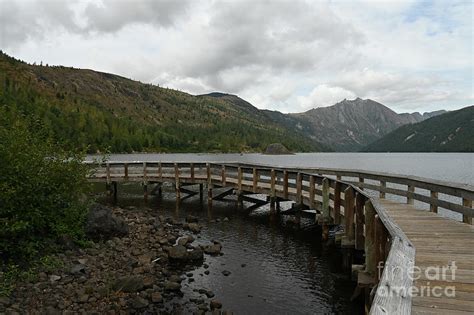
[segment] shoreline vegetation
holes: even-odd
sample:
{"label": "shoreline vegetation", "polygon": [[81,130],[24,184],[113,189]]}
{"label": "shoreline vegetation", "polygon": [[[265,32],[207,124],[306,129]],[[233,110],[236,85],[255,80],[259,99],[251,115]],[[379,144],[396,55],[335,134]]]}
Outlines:
{"label": "shoreline vegetation", "polygon": [[125,210],[120,208],[109,209],[93,203],[90,186],[86,178],[90,169],[83,161],[85,154],[81,151],[76,153],[67,150],[52,137],[47,127],[39,122],[20,117],[12,122],[4,112],[9,109],[0,106],[0,313],[24,313],[34,309],[41,313],[70,312],[141,312],[145,311],[170,313],[177,309],[186,308],[186,312],[203,312],[223,307],[212,292],[204,288],[197,291],[202,297],[182,305],[170,304],[175,296],[180,295],[181,281],[194,281],[186,273],[196,267],[203,265],[204,254],[219,255],[222,247],[219,242],[192,245],[202,226],[190,215],[184,223],[161,216],[157,217],[156,212],[131,207]]}

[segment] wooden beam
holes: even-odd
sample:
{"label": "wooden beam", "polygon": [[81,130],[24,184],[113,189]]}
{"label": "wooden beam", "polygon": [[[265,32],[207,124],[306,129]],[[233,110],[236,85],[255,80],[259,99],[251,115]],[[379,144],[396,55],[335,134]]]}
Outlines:
{"label": "wooden beam", "polygon": [[222,165],[221,173],[222,185],[223,186],[227,185],[226,184],[226,169],[225,165]]}
{"label": "wooden beam", "polygon": [[258,181],[259,177],[257,168],[253,167],[253,193],[257,193],[258,185]]}
{"label": "wooden beam", "polygon": [[344,194],[344,199],[345,203],[344,208],[345,230],[347,241],[350,243],[354,242],[355,237],[354,222],[354,189],[350,186],[345,189]]}
{"label": "wooden beam", "polygon": [[324,177],[322,181],[322,210],[321,208],[323,219],[323,223],[326,224],[330,223],[331,219],[330,215],[329,202],[329,179],[325,177]]}
{"label": "wooden beam", "polygon": [[143,162],[143,177],[144,181],[147,181],[147,163],[145,162]]}
{"label": "wooden beam", "polygon": [[366,197],[362,194],[357,192],[356,201],[355,214],[356,218],[355,223],[356,221],[355,228],[355,248],[358,250],[364,250],[364,243],[365,239],[364,234],[364,207],[366,199]]}
{"label": "wooden beam", "polygon": [[[438,206],[436,204],[432,203],[430,203],[430,211],[434,213],[438,213]],[[436,199],[438,199],[438,192],[436,191],[431,191],[430,193],[430,197]]]}
{"label": "wooden beam", "polygon": [[242,191],[242,175],[243,177],[242,170],[242,169],[239,165],[238,170],[238,193],[240,194]]}
{"label": "wooden beam", "polygon": [[301,204],[303,202],[302,197],[302,178],[301,173],[298,172],[297,174],[296,181],[296,185],[297,189],[296,196],[297,203]]}
{"label": "wooden beam", "polygon": [[174,163],[175,177],[175,184],[176,196],[179,201],[180,198],[180,187],[179,168],[177,163]]}
{"label": "wooden beam", "polygon": [[334,195],[334,223],[336,224],[340,224],[341,222],[341,212],[340,214],[341,208],[341,186],[342,186],[341,182],[337,181],[335,182]]}
{"label": "wooden beam", "polygon": [[380,183],[380,187],[381,187],[379,194],[379,198],[382,199],[384,199],[386,197],[385,192],[386,191],[382,190],[386,188],[386,181],[382,181],[381,179]]}
{"label": "wooden beam", "polygon": [[194,183],[195,178],[195,174],[194,163],[190,163],[190,170],[191,182]]}
{"label": "wooden beam", "polygon": [[288,172],[289,171],[285,170],[283,172],[283,195],[285,199],[288,199]]}
{"label": "wooden beam", "polygon": [[110,170],[110,163],[106,163],[106,174],[107,184],[110,184],[111,181],[110,177],[111,179]]}
{"label": "wooden beam", "polygon": [[275,170],[273,169],[271,169],[271,196],[274,198],[276,196],[275,187],[276,177]]}
{"label": "wooden beam", "polygon": [[163,176],[162,171],[162,164],[160,161],[158,164],[158,174],[161,181],[162,181]]}
{"label": "wooden beam", "polygon": [[370,200],[365,203],[365,260],[365,266],[366,266],[365,270],[370,276],[375,276],[377,265],[376,267],[375,246],[375,216],[376,212]]}
{"label": "wooden beam", "polygon": [[381,276],[383,271],[383,267],[386,257],[387,232],[378,214],[375,217],[375,260],[377,268],[377,272],[375,276],[377,281],[379,280]]}
{"label": "wooden beam", "polygon": [[127,181],[128,178],[128,163],[124,163],[124,176]]}
{"label": "wooden beam", "polygon": [[[465,198],[463,198],[463,206],[468,208],[472,208],[473,206],[473,201]],[[469,224],[473,225],[473,217],[467,215],[463,215],[463,222]]]}
{"label": "wooden beam", "polygon": [[309,180],[309,197],[310,205],[309,205],[311,209],[315,209],[316,208],[315,197],[315,177],[312,175],[310,175]]}
{"label": "wooden beam", "polygon": [[407,192],[408,192],[407,197],[407,204],[414,204],[414,200],[413,195],[415,191],[415,186],[411,185],[408,185]]}
{"label": "wooden beam", "polygon": [[210,164],[208,163],[207,162],[206,167],[207,179],[208,187],[212,184],[212,180],[211,171]]}
{"label": "wooden beam", "polygon": [[[359,183],[362,184],[363,184],[365,180],[364,177],[359,176]],[[363,189],[363,188],[361,184],[359,187],[362,191]]]}

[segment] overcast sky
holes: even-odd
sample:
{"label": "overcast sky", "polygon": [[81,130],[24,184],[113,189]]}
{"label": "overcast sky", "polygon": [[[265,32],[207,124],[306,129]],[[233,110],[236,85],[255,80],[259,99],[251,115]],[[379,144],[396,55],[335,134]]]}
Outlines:
{"label": "overcast sky", "polygon": [[127,0],[77,1],[55,0],[0,0],[0,49],[24,61],[88,68],[117,74],[144,82],[149,82],[197,94],[219,91],[236,94],[258,107],[288,112],[300,112],[314,107],[329,106],[345,98],[371,98],[388,106],[398,112],[455,109],[474,103],[473,80],[473,2],[452,0],[430,1],[307,1],[283,0],[261,1]]}

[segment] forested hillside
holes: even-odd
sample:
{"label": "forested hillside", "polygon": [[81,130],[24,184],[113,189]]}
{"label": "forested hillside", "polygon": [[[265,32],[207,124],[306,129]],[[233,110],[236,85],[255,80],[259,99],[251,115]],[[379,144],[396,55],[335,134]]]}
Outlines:
{"label": "forested hillside", "polygon": [[470,106],[459,110],[450,112],[431,118],[419,123],[406,125],[397,129],[366,147],[363,151],[374,152],[474,152],[474,106]]}
{"label": "forested hillside", "polygon": [[13,122],[19,115],[36,119],[50,129],[54,137],[71,148],[86,148],[88,152],[106,151],[117,152],[147,151],[164,152],[228,152],[261,151],[270,143],[280,142],[293,151],[320,151],[323,147],[319,143],[279,125],[250,104],[244,108],[236,105],[227,98],[218,98],[211,96],[195,96],[178,91],[138,82],[114,75],[90,70],[77,69],[60,66],[30,65],[0,53],[0,104],[6,108],[6,113]]}

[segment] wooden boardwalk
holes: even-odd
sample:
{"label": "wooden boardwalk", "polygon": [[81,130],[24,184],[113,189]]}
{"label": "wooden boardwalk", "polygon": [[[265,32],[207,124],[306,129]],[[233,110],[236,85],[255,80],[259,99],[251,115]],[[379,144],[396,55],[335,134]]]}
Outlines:
{"label": "wooden boardwalk", "polygon": [[[197,194],[184,186],[198,184],[201,201],[203,196],[203,187],[207,186],[208,202],[234,192],[238,197],[238,202],[252,201],[251,194],[266,194],[272,211],[278,211],[278,201],[290,200],[299,205],[298,209],[312,209],[316,213],[315,221],[322,226],[323,238],[328,235],[330,226],[340,225],[344,227],[341,246],[346,255],[345,264],[358,272],[358,294],[363,294],[366,302],[366,312],[372,314],[474,314],[474,243],[473,210],[474,187],[469,185],[437,181],[418,177],[350,170],[313,168],[305,169],[237,163],[173,162],[114,162],[96,165],[89,179],[93,182],[105,182],[109,193],[117,195],[117,182],[142,182],[145,198],[148,193],[148,184],[160,189],[162,182],[174,182],[177,200],[181,200]],[[460,222],[440,216],[438,210],[447,211],[463,218]],[[364,255],[363,264],[354,261],[357,252]],[[213,188],[226,188],[226,192],[214,195]],[[387,197],[394,197],[398,202],[388,200]],[[425,210],[417,209],[420,204],[425,206]]]}
{"label": "wooden boardwalk", "polygon": [[[415,261],[416,268],[420,268],[420,274],[413,274],[415,279],[414,284],[420,291],[419,295],[414,294],[412,301],[412,314],[474,314],[474,226],[441,217],[434,213],[417,209],[414,206],[381,199],[380,202],[385,208],[388,214],[403,231],[416,248]],[[452,291],[448,290],[447,295],[445,289],[453,286],[455,297],[450,297]],[[439,296],[433,296],[439,292],[444,292]],[[446,271],[442,272],[444,267]]]}

